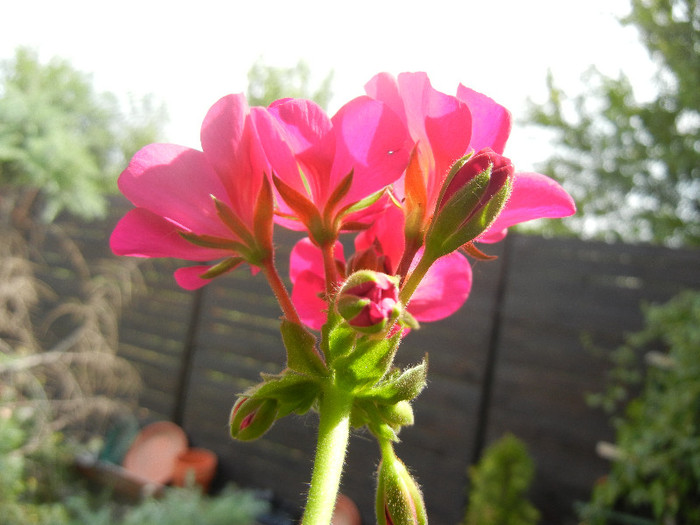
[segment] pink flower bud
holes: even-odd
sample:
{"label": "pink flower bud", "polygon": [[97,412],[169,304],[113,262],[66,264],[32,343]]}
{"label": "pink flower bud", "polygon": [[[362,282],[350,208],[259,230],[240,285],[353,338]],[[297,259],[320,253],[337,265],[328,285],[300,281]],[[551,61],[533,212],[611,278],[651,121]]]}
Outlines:
{"label": "pink flower bud", "polygon": [[490,226],[502,210],[510,194],[514,170],[511,161],[488,148],[484,148],[475,154],[458,160],[448,174],[437,202],[430,228],[426,236],[426,246],[438,257],[451,252],[476,238]]}
{"label": "pink flower bud", "polygon": [[487,190],[483,196],[481,202],[486,201],[492,197],[514,174],[514,167],[509,159],[496,153],[489,148],[484,148],[467,159],[460,165],[455,164],[445,182],[444,192],[438,200],[437,207],[439,211],[453,195],[470,182],[479,174],[486,172],[490,169],[490,178]]}
{"label": "pink flower bud", "polygon": [[381,331],[398,318],[401,308],[398,297],[399,292],[397,279],[386,274],[367,270],[361,270],[351,275],[343,285],[338,295],[336,303],[339,314],[354,328],[362,333],[373,334]]}

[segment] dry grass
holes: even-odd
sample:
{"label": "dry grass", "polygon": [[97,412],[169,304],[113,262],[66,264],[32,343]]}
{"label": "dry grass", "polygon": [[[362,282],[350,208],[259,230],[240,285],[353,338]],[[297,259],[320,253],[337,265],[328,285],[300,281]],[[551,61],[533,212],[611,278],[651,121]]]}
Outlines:
{"label": "dry grass", "polygon": [[[69,431],[74,438],[85,439],[104,431],[111,418],[135,407],[140,386],[140,376],[132,365],[117,355],[119,314],[137,291],[141,282],[137,266],[134,260],[110,260],[91,267],[86,264],[76,244],[56,226],[45,227],[40,235],[22,235],[16,230],[4,225],[0,228],[0,406],[21,412],[34,422],[34,438],[28,445],[39,443],[48,432]],[[65,256],[61,263],[74,277],[74,291],[69,298],[59,297],[37,277],[38,264],[46,264],[33,255],[42,254],[42,244],[50,239],[58,244]]]}

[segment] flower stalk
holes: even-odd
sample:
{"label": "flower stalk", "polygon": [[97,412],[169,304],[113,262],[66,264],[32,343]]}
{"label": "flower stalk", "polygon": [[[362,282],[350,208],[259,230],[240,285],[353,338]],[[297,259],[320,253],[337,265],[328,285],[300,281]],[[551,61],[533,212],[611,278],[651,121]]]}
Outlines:
{"label": "flower stalk", "polygon": [[311,484],[308,495],[306,508],[303,516],[302,525],[329,525],[331,521],[340,484],[349,436],[350,426],[350,416],[353,400],[352,396],[331,383],[323,393],[320,400],[319,411],[320,417],[317,447],[312,476]]}

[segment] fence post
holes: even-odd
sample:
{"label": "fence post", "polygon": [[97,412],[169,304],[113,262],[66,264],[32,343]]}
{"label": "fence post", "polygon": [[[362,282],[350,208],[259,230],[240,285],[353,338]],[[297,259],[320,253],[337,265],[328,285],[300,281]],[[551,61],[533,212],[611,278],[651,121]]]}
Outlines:
{"label": "fence post", "polygon": [[206,286],[197,290],[193,293],[192,306],[184,343],[182,356],[177,385],[176,396],[176,402],[173,410],[172,421],[178,425],[183,426],[186,403],[192,372],[192,367],[196,346],[196,339],[201,321],[201,311],[204,298],[204,293]]}
{"label": "fence post", "polygon": [[511,241],[512,233],[503,240],[503,249],[501,257],[501,265],[499,273],[493,312],[491,329],[480,395],[474,444],[470,465],[477,463],[481,456],[485,443],[491,405],[492,392],[498,356],[498,349],[500,342],[502,318],[505,304],[508,284],[510,260],[512,256],[513,245]]}

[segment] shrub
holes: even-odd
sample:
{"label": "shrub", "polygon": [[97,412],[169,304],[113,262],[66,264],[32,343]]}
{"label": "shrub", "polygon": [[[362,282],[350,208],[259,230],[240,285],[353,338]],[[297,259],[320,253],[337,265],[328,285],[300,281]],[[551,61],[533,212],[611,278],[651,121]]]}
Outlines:
{"label": "shrub", "polygon": [[[621,415],[612,419],[616,429],[615,459],[606,480],[595,487],[590,504],[583,507],[582,516],[588,524],[626,523],[622,521],[610,521],[612,515],[620,511],[653,518],[655,523],[674,524],[700,523],[700,291],[685,291],[664,305],[647,307],[645,311],[645,329],[626,338],[625,344],[612,354],[617,363],[611,375],[614,379],[606,395],[597,397],[593,400],[611,408],[627,394],[636,377],[642,380],[640,394],[627,403]],[[640,361],[633,358],[646,350],[647,371],[643,374]]]}
{"label": "shrub", "polygon": [[529,525],[537,523],[539,519],[539,512],[527,499],[526,495],[534,475],[534,465],[524,444],[512,434],[507,434],[487,449],[477,465],[470,468],[469,474],[471,485],[469,496],[469,503],[464,523],[468,525]]}

